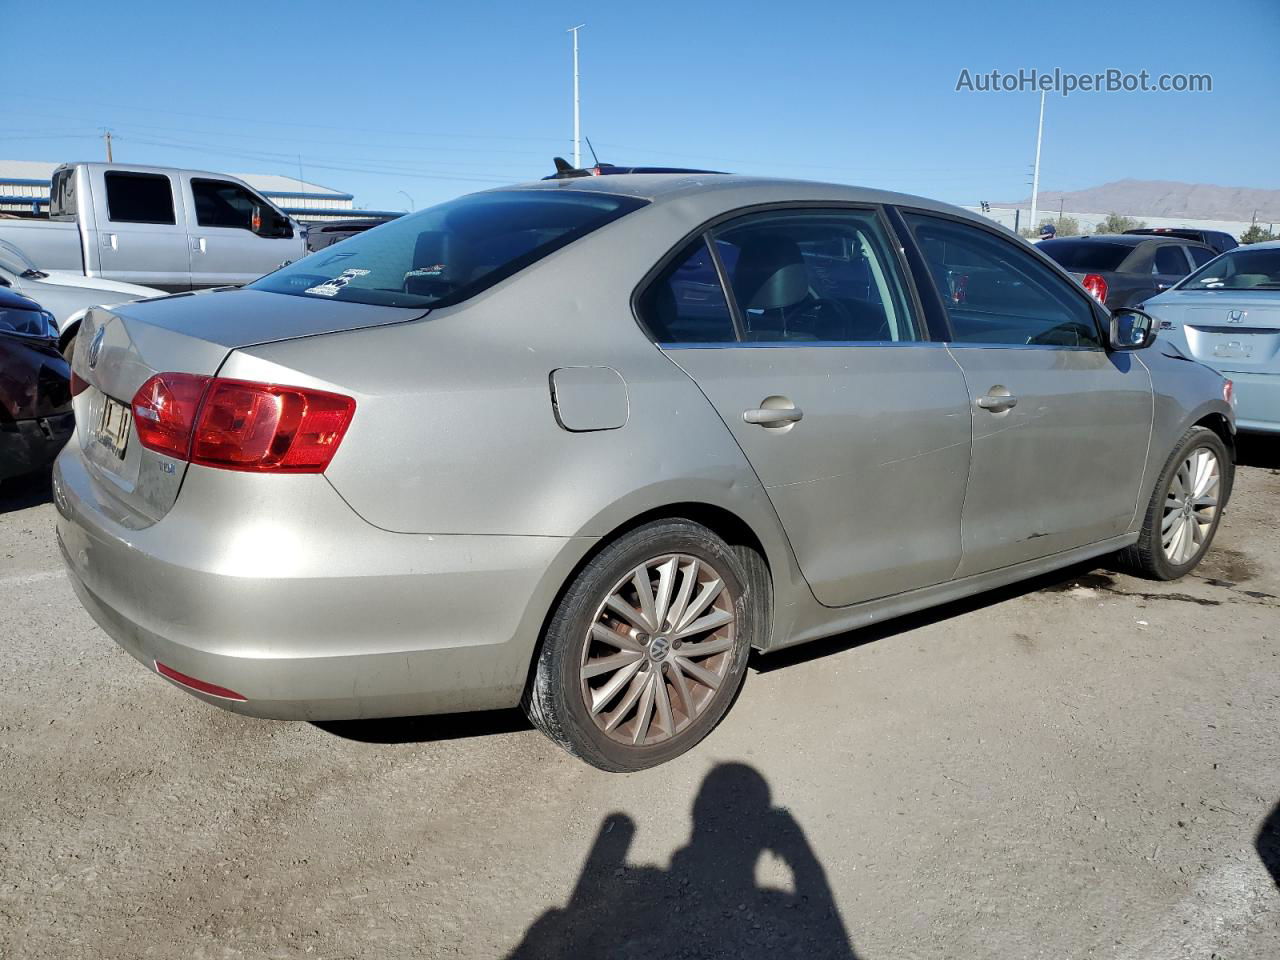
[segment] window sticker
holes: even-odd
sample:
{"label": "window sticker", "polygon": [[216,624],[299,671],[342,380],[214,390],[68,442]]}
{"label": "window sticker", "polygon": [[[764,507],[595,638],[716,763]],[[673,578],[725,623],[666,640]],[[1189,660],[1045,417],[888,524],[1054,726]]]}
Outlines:
{"label": "window sticker", "polygon": [[345,270],[340,275],[321,284],[306,289],[304,293],[328,297],[336,297],[340,290],[357,277],[368,275],[370,271],[366,269],[350,268]]}
{"label": "window sticker", "polygon": [[448,265],[441,263],[430,265],[430,266],[414,268],[405,274],[405,279],[412,277],[440,277]]}

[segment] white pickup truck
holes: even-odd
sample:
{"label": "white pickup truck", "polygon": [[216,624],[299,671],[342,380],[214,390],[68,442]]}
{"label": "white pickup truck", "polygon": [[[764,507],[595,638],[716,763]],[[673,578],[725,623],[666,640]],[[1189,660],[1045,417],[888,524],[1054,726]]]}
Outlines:
{"label": "white pickup truck", "polygon": [[48,220],[0,219],[0,238],[14,244],[42,270],[74,271],[89,276],[148,286],[171,292],[245,283],[306,254],[302,228],[245,183],[228,175],[173,168],[97,163],[78,163],[59,166],[52,177]]}

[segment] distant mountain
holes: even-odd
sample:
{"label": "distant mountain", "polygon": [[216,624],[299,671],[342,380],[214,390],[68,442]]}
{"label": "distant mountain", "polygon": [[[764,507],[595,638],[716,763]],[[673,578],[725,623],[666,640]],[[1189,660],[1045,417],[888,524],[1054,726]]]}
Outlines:
{"label": "distant mountain", "polygon": [[[1280,190],[1160,181],[1126,179],[1076,191],[1039,191],[1040,209],[1057,209],[1060,202],[1067,211],[1102,214],[1114,212],[1122,215],[1237,221],[1251,221],[1255,214],[1260,221],[1274,222],[1280,219]],[[1030,206],[1030,196],[1020,201],[992,204],[996,206]]]}

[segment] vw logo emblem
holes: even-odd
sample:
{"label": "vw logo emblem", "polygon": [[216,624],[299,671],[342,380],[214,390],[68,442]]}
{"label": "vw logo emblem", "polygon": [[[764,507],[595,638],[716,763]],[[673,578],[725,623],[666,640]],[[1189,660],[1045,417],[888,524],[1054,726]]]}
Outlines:
{"label": "vw logo emblem", "polygon": [[1227,322],[1234,323],[1241,323],[1245,320],[1246,312],[1237,308],[1228,312],[1227,318]]}
{"label": "vw logo emblem", "polygon": [[99,358],[105,334],[105,327],[99,327],[95,333],[90,343],[87,356],[88,366],[91,370],[95,368]]}
{"label": "vw logo emblem", "polygon": [[670,649],[670,640],[664,636],[658,636],[653,638],[650,645],[649,654],[652,659],[656,661],[663,659]]}

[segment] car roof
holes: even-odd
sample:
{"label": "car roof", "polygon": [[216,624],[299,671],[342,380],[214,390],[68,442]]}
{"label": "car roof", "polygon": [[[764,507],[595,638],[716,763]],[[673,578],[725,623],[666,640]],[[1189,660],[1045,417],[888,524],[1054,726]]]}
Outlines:
{"label": "car roof", "polygon": [[1263,249],[1280,249],[1280,239],[1238,246],[1227,253],[1233,253],[1239,251],[1245,251]]}
{"label": "car roof", "polygon": [[1136,247],[1144,244],[1164,242],[1173,242],[1181,244],[1189,243],[1201,246],[1208,246],[1197,241],[1179,237],[1121,234],[1096,234],[1084,236],[1057,237],[1050,241],[1043,242],[1063,243],[1072,242],[1105,243]]}
{"label": "car roof", "polygon": [[776,202],[832,202],[900,205],[944,213],[999,228],[996,222],[960,207],[912,195],[852,185],[804,180],[715,173],[701,174],[680,173],[676,174],[646,174],[604,175],[556,180],[538,180],[497,188],[494,192],[504,190],[554,190],[585,191],[634,197],[647,200],[656,205],[675,201],[697,195],[722,194],[726,196],[726,208]]}

